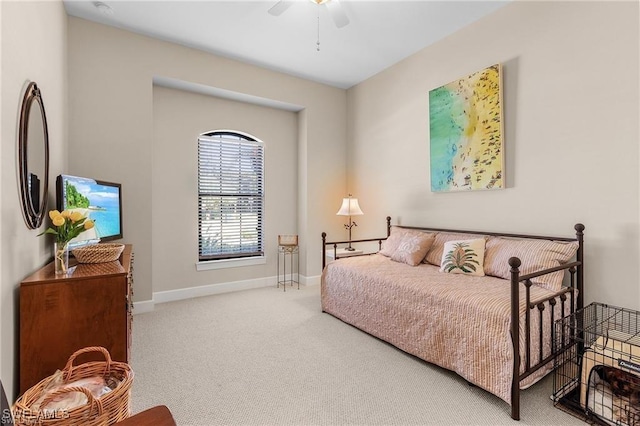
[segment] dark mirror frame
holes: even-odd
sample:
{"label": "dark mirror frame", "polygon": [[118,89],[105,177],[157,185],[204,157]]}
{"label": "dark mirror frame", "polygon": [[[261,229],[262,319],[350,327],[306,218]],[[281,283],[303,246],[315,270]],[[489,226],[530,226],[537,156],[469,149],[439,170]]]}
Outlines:
{"label": "dark mirror frame", "polygon": [[[24,95],[21,107],[20,116],[18,142],[18,167],[20,182],[20,192],[21,206],[25,223],[29,229],[37,229],[43,221],[47,204],[48,192],[49,158],[49,150],[48,129],[45,111],[40,91],[35,82],[30,82]],[[44,172],[43,179],[31,173],[28,166],[29,122],[30,113],[34,103],[39,110],[42,120],[44,160],[44,170],[39,172]],[[40,187],[33,187],[33,185],[43,185]]]}

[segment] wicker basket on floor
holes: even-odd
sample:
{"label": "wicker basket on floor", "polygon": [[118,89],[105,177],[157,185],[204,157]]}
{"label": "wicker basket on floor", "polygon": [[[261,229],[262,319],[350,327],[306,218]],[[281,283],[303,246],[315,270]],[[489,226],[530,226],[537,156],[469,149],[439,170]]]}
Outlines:
{"label": "wicker basket on floor", "polygon": [[[134,374],[130,367],[127,363],[112,361],[109,353],[104,347],[88,347],[77,351],[70,357],[62,372],[64,384],[78,380],[98,376],[105,378],[116,377],[120,382],[113,390],[98,398],[93,397],[88,389],[81,387],[72,387],[55,391],[46,396],[40,406],[45,407],[48,402],[57,396],[72,392],[83,392],[87,397],[87,404],[68,410],[32,410],[31,406],[42,396],[44,391],[53,380],[55,376],[50,376],[44,379],[25,392],[15,403],[12,410],[16,425],[73,426],[109,426],[130,416],[130,395]],[[103,354],[105,361],[93,361],[74,366],[73,364],[77,356],[91,352],[99,352]]]}
{"label": "wicker basket on floor", "polygon": [[77,261],[84,264],[91,263],[103,263],[117,260],[120,256],[124,249],[124,244],[108,243],[102,243],[100,244],[91,245],[72,250],[72,252]]}

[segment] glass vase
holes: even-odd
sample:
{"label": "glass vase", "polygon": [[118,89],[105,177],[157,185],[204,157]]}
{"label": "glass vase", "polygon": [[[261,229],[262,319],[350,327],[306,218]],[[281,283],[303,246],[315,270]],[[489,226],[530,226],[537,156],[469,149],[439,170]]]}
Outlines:
{"label": "glass vase", "polygon": [[68,243],[64,243],[54,242],[54,257],[55,275],[66,275],[68,272],[69,262],[69,258]]}

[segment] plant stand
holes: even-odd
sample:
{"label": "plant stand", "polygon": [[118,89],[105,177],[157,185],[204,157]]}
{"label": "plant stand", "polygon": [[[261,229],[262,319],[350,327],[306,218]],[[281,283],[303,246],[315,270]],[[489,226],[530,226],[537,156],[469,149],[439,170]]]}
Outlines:
{"label": "plant stand", "polygon": [[[297,283],[298,290],[300,288],[299,277],[299,248],[297,235],[279,235],[278,242],[277,283],[277,289],[282,284],[284,292],[288,283],[291,287],[295,283]],[[280,267],[282,262],[282,270]]]}

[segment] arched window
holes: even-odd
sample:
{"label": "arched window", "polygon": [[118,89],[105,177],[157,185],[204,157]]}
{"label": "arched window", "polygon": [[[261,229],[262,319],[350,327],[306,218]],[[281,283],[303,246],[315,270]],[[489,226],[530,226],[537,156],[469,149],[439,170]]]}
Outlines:
{"label": "arched window", "polygon": [[234,131],[214,131],[200,135],[198,142],[199,261],[255,257],[264,255],[263,240],[264,174],[264,143],[249,135]]}

